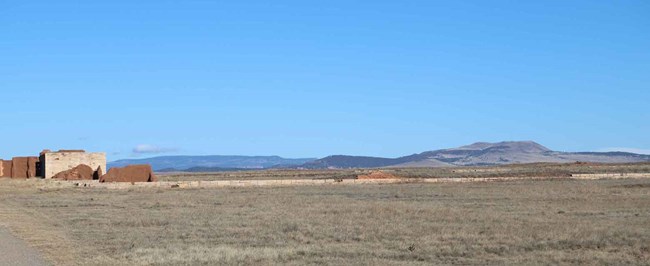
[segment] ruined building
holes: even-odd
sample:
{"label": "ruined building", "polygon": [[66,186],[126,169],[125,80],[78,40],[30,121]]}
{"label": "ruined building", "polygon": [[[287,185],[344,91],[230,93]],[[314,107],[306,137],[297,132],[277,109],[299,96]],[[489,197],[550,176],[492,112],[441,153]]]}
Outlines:
{"label": "ruined building", "polygon": [[5,177],[25,179],[39,176],[46,179],[65,180],[97,180],[100,182],[156,182],[157,178],[150,165],[131,165],[121,168],[112,168],[106,174],[106,154],[102,152],[90,153],[83,150],[61,150],[54,152],[47,150],[43,150],[38,157],[15,157],[11,160],[0,160],[0,177]]}
{"label": "ruined building", "polygon": [[10,160],[0,160],[0,177],[7,177],[19,179],[33,178],[39,176],[45,178],[51,178],[58,173],[71,169],[81,164],[89,165],[95,171],[99,173],[105,172],[106,168],[106,158],[105,153],[88,153],[82,150],[62,150],[55,152],[44,150],[39,157],[15,157]]}
{"label": "ruined building", "polygon": [[54,152],[45,149],[40,155],[39,159],[41,172],[40,176],[46,179],[52,178],[52,177],[61,172],[69,170],[83,164],[88,166],[95,171],[101,173],[106,172],[106,154],[101,152],[93,153],[89,153],[82,150],[61,150]]}

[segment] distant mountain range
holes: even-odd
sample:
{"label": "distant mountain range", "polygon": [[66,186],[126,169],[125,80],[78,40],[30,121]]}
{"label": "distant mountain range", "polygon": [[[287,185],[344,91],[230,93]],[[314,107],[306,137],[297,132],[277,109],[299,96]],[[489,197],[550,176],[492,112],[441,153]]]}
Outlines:
{"label": "distant mountain range", "polygon": [[183,171],[187,170],[192,172],[203,171],[207,172],[214,171],[248,169],[261,169],[275,167],[290,167],[303,164],[315,160],[315,158],[289,159],[276,156],[235,156],[212,155],[208,156],[163,156],[140,159],[128,159],[120,160],[108,163],[108,168],[115,167],[120,167],[132,164],[150,164],[155,171]]}
{"label": "distant mountain range", "polygon": [[456,148],[437,150],[396,158],[387,158],[337,155],[330,156],[304,164],[300,167],[311,169],[336,168],[401,167],[438,167],[471,166],[529,163],[543,162],[566,163],[572,162],[625,163],[650,161],[650,155],[644,155],[621,152],[563,152],[553,151],[537,143],[530,141],[509,141],[494,143],[480,142]]}
{"label": "distant mountain range", "polygon": [[120,166],[131,164],[149,164],[157,171],[177,171],[204,172],[249,169],[281,168],[312,169],[345,168],[411,167],[436,167],[475,166],[509,164],[545,162],[564,163],[574,162],[625,163],[650,161],[650,155],[645,155],[622,152],[565,152],[553,151],[533,141],[507,141],[495,143],[479,142],[469,145],[456,148],[429,151],[397,158],[390,158],[338,155],[329,156],[321,159],[308,158],[300,159],[288,159],[276,156],[166,156],[143,159],[135,159],[121,160],[109,163],[109,167]]}

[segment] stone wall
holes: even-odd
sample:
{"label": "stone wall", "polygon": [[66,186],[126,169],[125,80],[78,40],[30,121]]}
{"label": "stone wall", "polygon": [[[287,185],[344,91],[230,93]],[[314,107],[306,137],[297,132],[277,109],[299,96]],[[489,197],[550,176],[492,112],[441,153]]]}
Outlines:
{"label": "stone wall", "polygon": [[63,150],[57,152],[45,151],[41,153],[40,162],[41,176],[46,179],[50,179],[55,175],[61,172],[72,169],[80,164],[84,164],[90,166],[95,171],[99,168],[102,172],[106,172],[106,153],[89,153],[79,150]]}

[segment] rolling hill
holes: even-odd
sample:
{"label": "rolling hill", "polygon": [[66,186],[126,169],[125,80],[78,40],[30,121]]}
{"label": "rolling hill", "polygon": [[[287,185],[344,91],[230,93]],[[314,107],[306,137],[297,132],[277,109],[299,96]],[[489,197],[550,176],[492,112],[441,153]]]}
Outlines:
{"label": "rolling hill", "polygon": [[610,163],[621,163],[650,161],[650,155],[643,155],[620,152],[608,152],[604,153],[590,152],[563,152],[553,151],[533,141],[507,141],[495,143],[480,142],[456,148],[428,151],[422,153],[396,158],[388,158],[338,155],[330,156],[301,165],[300,168],[314,169],[333,168],[364,168],[387,167],[429,167],[472,166],[546,162],[565,163],[578,161],[587,162]]}

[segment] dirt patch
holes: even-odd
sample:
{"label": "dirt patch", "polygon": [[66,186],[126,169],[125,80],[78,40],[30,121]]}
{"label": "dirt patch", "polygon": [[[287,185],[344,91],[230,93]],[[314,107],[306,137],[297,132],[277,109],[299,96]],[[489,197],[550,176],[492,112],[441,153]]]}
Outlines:
{"label": "dirt patch", "polygon": [[48,265],[42,257],[39,252],[11,234],[4,228],[0,225],[0,255],[0,265],[10,265],[19,266],[23,265],[27,266],[40,265]]}
{"label": "dirt patch", "polygon": [[[36,209],[26,209],[21,205],[25,200],[32,201],[39,193],[35,182],[32,181],[9,179],[0,180],[0,228],[4,227],[15,237],[26,242],[29,247],[35,249],[39,255],[43,256],[47,265],[78,265],[75,260],[81,255],[77,252],[78,248],[72,248],[72,242],[67,233],[62,230],[61,226],[52,226],[55,218]],[[10,257],[17,254],[11,254],[0,251],[0,256],[5,256],[6,254]],[[20,265],[12,263],[3,263],[0,257],[0,265]],[[41,265],[36,262],[30,261],[28,265]],[[0,240],[7,240],[1,236],[0,236]],[[18,257],[24,257],[21,253]]]}

